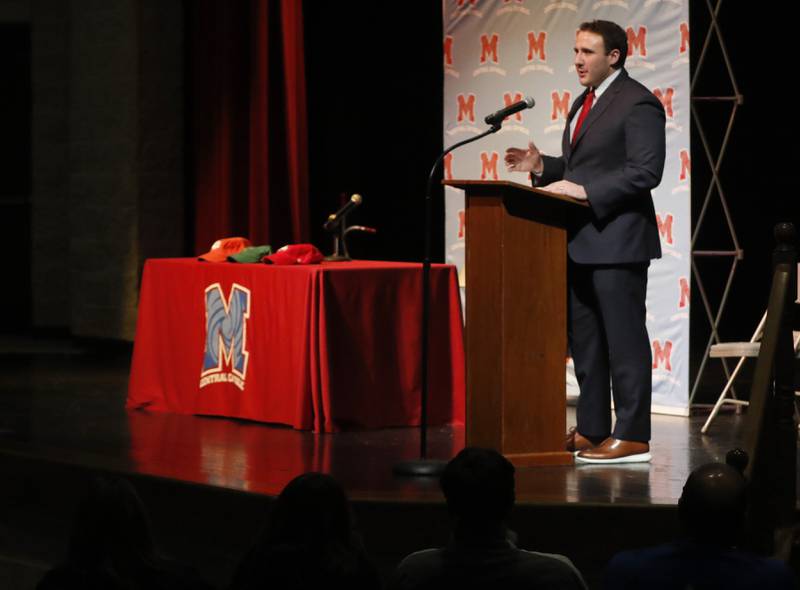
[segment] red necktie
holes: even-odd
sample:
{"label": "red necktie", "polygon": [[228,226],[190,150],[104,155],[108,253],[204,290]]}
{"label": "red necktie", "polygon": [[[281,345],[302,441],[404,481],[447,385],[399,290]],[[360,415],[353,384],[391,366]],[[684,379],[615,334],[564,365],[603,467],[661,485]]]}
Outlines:
{"label": "red necktie", "polygon": [[595,95],[592,89],[586,96],[583,103],[582,109],[572,135],[571,145],[574,145],[582,125],[588,115],[593,103]]}

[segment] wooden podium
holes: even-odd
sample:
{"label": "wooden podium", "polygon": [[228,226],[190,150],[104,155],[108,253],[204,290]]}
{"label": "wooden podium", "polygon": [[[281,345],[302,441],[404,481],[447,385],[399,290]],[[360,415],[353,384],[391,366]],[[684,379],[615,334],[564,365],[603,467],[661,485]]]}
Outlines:
{"label": "wooden podium", "polygon": [[467,376],[466,445],[496,448],[518,466],[573,464],[573,455],[563,450],[566,421],[566,359],[567,249],[566,226],[568,213],[589,205],[584,202],[507,181],[448,180],[443,183],[464,190],[466,198],[466,354]]}

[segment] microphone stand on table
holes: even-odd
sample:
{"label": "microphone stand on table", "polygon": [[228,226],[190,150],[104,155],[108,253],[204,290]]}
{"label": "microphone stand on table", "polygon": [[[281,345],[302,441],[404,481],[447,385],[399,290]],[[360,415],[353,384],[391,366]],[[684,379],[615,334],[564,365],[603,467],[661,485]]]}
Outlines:
{"label": "microphone stand on table", "polygon": [[345,239],[346,235],[352,231],[362,231],[367,233],[376,234],[376,229],[360,225],[356,226],[346,227],[346,222],[347,214],[362,203],[363,199],[360,194],[353,194],[346,204],[333,214],[329,215],[322,228],[327,232],[333,233],[334,245],[334,251],[332,255],[323,259],[328,262],[343,262],[351,260],[347,248]]}

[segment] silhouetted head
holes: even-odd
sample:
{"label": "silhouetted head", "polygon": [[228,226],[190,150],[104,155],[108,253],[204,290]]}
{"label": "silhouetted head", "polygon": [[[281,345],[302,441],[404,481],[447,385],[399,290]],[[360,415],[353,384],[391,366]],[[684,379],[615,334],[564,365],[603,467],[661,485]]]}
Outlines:
{"label": "silhouetted head", "polygon": [[96,477],[90,483],[87,496],[79,506],[74,523],[69,555],[71,562],[89,568],[100,566],[110,567],[119,572],[137,570],[150,564],[155,557],[155,550],[149,522],[143,504],[131,484],[124,479],[113,477]]}
{"label": "silhouetted head", "polygon": [[358,589],[377,586],[378,575],[355,532],[349,503],[343,488],[333,477],[319,473],[306,473],[290,481],[273,504],[265,527],[236,572],[231,590],[239,590],[268,587],[283,588],[314,588],[328,586]]}
{"label": "silhouetted head", "polygon": [[313,549],[332,544],[350,546],[352,531],[352,520],[349,502],[342,486],[330,475],[310,472],[299,476],[288,483],[273,505],[264,541],[268,544],[286,544]]}
{"label": "silhouetted head", "polygon": [[469,447],[464,449],[446,465],[440,481],[441,488],[445,496],[449,510],[461,523],[480,526],[484,524],[501,523],[507,518],[514,504],[515,498],[515,470],[512,464],[496,450]]}
{"label": "silhouetted head", "polygon": [[692,538],[704,542],[725,545],[734,545],[737,541],[743,525],[746,507],[746,482],[742,475],[733,467],[720,463],[710,463],[699,467],[692,472],[686,482],[679,503],[679,515],[684,532]]}

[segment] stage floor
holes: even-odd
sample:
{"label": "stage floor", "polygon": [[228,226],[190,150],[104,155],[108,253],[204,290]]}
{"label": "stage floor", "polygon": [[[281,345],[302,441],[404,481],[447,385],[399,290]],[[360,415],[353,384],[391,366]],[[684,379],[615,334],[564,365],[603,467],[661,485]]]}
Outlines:
{"label": "stage floor", "polygon": [[[444,545],[449,535],[449,517],[436,480],[394,477],[392,465],[418,456],[418,429],[402,428],[317,435],[284,427],[221,418],[128,412],[124,408],[132,346],[118,343],[83,343],[60,339],[0,339],[0,507],[0,574],[0,579],[15,581],[10,587],[33,588],[45,571],[63,559],[69,540],[72,516],[90,476],[100,471],[129,477],[151,515],[158,544],[166,553],[196,568],[207,581],[224,588],[265,518],[271,499],[296,475],[311,470],[330,472],[342,482],[352,500],[358,528],[386,581],[403,556],[423,548]],[[526,468],[517,470],[517,503],[509,522],[523,548],[569,555],[592,588],[602,588],[605,564],[619,550],[655,545],[674,537],[677,531],[676,507],[684,481],[693,468],[708,461],[719,461],[743,440],[746,416],[727,412],[718,417],[709,436],[699,435],[705,413],[689,417],[653,416],[652,464]],[[438,427],[429,429],[430,456],[447,460],[464,446],[464,428]],[[603,546],[581,541],[604,531]],[[574,423],[574,410],[568,410],[567,423]],[[376,390],[374,403],[380,403],[380,392]]]}
{"label": "stage floor", "polygon": [[[276,495],[292,477],[309,470],[329,472],[340,480],[354,500],[425,502],[442,501],[436,482],[423,478],[411,479],[393,476],[392,466],[399,461],[415,458],[419,451],[419,430],[404,428],[317,435],[280,426],[220,418],[129,412],[124,409],[131,347],[118,344],[99,348],[61,341],[39,341],[0,346],[0,453],[128,474],[147,475],[265,495]],[[686,478],[693,468],[708,461],[724,461],[725,453],[741,443],[746,415],[721,413],[707,436],[698,433],[706,417],[704,412],[690,417],[653,416],[652,464],[605,466],[542,467],[517,470],[517,503],[577,503],[675,506]],[[436,427],[429,430],[429,456],[447,460],[465,445],[463,427]],[[568,410],[567,423],[574,424],[574,409]]]}

